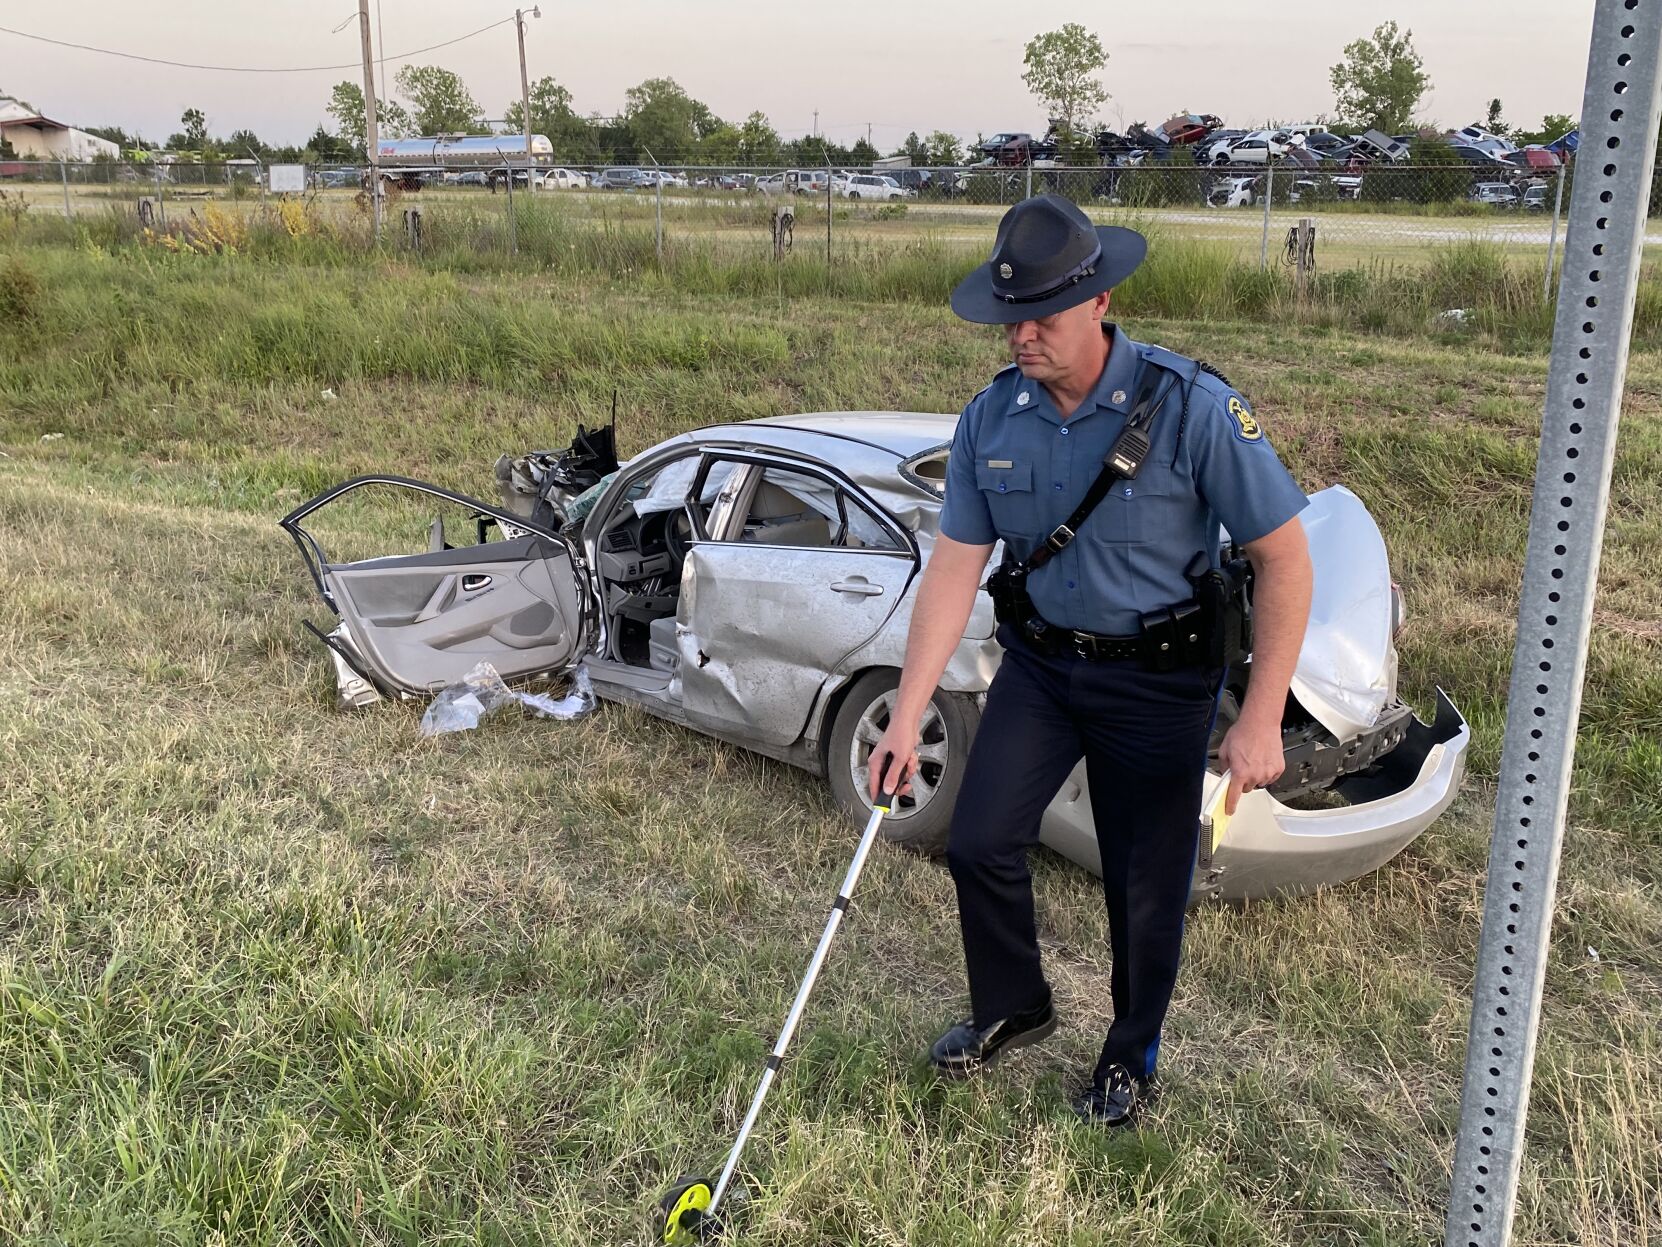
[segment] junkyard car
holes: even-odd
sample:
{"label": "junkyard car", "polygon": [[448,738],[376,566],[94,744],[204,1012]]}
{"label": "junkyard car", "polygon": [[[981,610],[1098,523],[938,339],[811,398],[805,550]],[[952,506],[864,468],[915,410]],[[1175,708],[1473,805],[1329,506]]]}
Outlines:
{"label": "junkyard car", "polygon": [[[899,679],[917,580],[935,541],[954,415],[832,412],[714,426],[667,439],[611,473],[610,440],[583,466],[591,441],[498,464],[502,499],[489,503],[395,476],[353,478],[284,517],[319,591],[340,619],[326,636],[346,700],[428,696],[487,659],[509,680],[585,667],[596,693],[825,776],[838,800],[856,816],[866,809],[867,757],[886,725]],[[1469,736],[1463,718],[1442,692],[1429,725],[1397,698],[1395,637],[1403,610],[1378,529],[1358,497],[1338,486],[1316,493],[1303,516],[1316,569],[1316,602],[1283,722],[1287,772],[1273,787],[1246,795],[1215,846],[1204,836],[1194,892],[1236,898],[1298,892],[1359,877],[1389,860],[1449,807],[1461,779]],[[984,696],[1001,657],[990,600],[981,593],[923,722],[916,790],[887,825],[895,839],[929,852],[941,849]],[[439,504],[466,509],[478,539],[454,546],[438,523],[416,553],[384,554],[387,540],[354,519],[364,491],[390,491],[410,519]],[[1100,874],[1091,803],[1115,801],[1116,793],[1088,793],[1083,764],[1066,781],[1043,818],[1043,842]],[[1217,793],[1215,752],[1252,676],[1249,661],[1226,674],[1207,793]]]}

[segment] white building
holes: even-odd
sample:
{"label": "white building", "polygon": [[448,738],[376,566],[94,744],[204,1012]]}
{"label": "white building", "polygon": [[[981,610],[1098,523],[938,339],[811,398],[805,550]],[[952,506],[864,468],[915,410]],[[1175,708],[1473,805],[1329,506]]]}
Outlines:
{"label": "white building", "polygon": [[21,160],[89,161],[98,158],[120,159],[121,151],[116,143],[41,115],[12,99],[0,99],[0,137],[8,141]]}

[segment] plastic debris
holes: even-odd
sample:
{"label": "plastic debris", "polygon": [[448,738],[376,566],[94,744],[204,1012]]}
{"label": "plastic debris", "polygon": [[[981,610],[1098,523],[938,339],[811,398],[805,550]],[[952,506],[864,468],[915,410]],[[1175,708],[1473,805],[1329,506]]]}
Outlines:
{"label": "plastic debris", "polygon": [[1597,963],[1601,960],[1600,955],[1595,947],[1588,945],[1587,952],[1589,958],[1592,962]]}
{"label": "plastic debris", "polygon": [[1470,310],[1461,308],[1455,308],[1446,310],[1439,314],[1439,319],[1459,323],[1465,323],[1470,315]]}
{"label": "plastic debris", "polygon": [[334,399],[338,396],[333,388],[325,388],[321,393],[321,397],[328,399]]}
{"label": "plastic debris", "polygon": [[579,667],[573,678],[571,693],[561,698],[509,689],[491,663],[482,661],[469,671],[462,680],[441,690],[424,715],[420,727],[421,734],[429,736],[473,729],[485,717],[506,705],[517,702],[541,716],[565,720],[575,719],[592,712],[596,703],[587,671]]}
{"label": "plastic debris", "polygon": [[61,432],[50,432],[40,436],[39,441],[43,443],[53,442],[64,438],[65,434]]}

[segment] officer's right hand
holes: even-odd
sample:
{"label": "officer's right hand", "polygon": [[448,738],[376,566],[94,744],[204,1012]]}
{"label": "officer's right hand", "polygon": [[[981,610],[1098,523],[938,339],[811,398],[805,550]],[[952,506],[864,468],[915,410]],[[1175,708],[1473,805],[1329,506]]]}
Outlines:
{"label": "officer's right hand", "polygon": [[920,738],[917,726],[899,723],[891,719],[890,724],[869,755],[869,795],[874,804],[878,799],[880,778],[883,791],[906,796],[911,791],[911,778],[916,772],[919,762],[916,750]]}

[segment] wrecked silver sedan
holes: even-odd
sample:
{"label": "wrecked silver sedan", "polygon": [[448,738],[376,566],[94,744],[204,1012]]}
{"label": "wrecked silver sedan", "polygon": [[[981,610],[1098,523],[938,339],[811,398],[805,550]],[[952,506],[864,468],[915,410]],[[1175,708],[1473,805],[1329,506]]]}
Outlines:
{"label": "wrecked silver sedan", "polygon": [[[915,584],[934,542],[955,415],[875,413],[813,414],[710,427],[672,438],[616,468],[608,440],[581,470],[588,443],[499,465],[503,498],[492,504],[395,476],[356,477],[304,504],[282,520],[339,623],[328,635],[343,703],[432,695],[486,659],[509,681],[585,669],[596,693],[825,776],[839,803],[864,818],[868,752],[884,731],[903,659]],[[1355,879],[1388,861],[1450,806],[1462,776],[1470,732],[1442,692],[1428,725],[1396,696],[1396,636],[1403,611],[1378,528],[1358,498],[1336,486],[1315,494],[1303,516],[1317,577],[1311,622],[1282,725],[1288,767],[1276,785],[1246,795],[1228,824],[1202,838],[1194,891],[1232,899],[1297,892]],[[985,692],[1000,660],[991,602],[982,593],[925,718],[915,790],[885,827],[895,840],[927,852],[941,850]],[[1101,873],[1083,764],[1065,782],[1043,819],[1042,842],[1094,872]],[[470,531],[458,545],[439,519],[424,527],[423,549],[389,555],[392,528],[367,527],[353,501],[368,491],[392,491],[406,523],[441,503],[463,508]],[[1251,679],[1250,661],[1228,672],[1212,744],[1214,755]],[[1213,805],[1220,778],[1212,767],[1205,804]]]}

